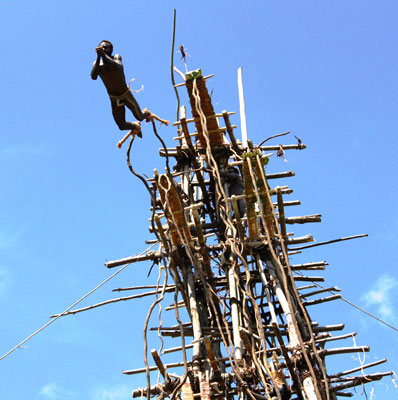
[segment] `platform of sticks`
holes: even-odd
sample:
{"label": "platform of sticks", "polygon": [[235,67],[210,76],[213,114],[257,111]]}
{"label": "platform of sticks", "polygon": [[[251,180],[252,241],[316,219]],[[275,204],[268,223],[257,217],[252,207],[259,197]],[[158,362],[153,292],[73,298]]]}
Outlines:
{"label": "platform of sticks", "polygon": [[[322,286],[323,277],[309,274],[324,270],[327,265],[325,261],[291,265],[288,257],[306,248],[329,243],[314,243],[311,235],[298,237],[288,231],[289,225],[321,222],[321,215],[287,217],[285,211],[301,203],[286,198],[293,191],[287,186],[273,186],[273,179],[294,176],[292,171],[267,174],[267,163],[286,152],[307,148],[301,141],[291,145],[268,145],[267,141],[256,146],[243,134],[242,140],[236,139],[230,118],[234,112],[215,113],[206,85],[207,78],[198,70],[186,74],[181,86],[187,89],[192,117],[188,118],[185,107],[181,107],[179,120],[174,123],[177,131],[175,148],[160,148],[160,156],[166,158],[166,172],[154,171],[154,177],[147,180],[152,197],[150,227],[156,249],[141,255],[108,262],[108,269],[124,264],[151,260],[157,265],[164,281],[152,286],[121,288],[117,290],[152,289],[146,292],[126,297],[127,300],[152,295],[157,295],[150,311],[170,292],[174,294],[173,304],[168,303],[165,309],[175,313],[175,324],[146,327],[164,338],[175,338],[175,347],[150,351],[141,368],[122,371],[126,375],[143,374],[143,387],[133,390],[132,397],[151,397],[190,400],[200,398],[204,400],[231,398],[260,400],[273,399],[331,399],[354,396],[348,389],[381,379],[393,372],[369,373],[368,368],[384,363],[385,359],[330,375],[327,370],[327,357],[339,354],[368,352],[368,346],[332,347],[335,342],[353,338],[357,333],[339,334],[345,325],[321,326],[310,318],[310,306],[341,299],[340,288]],[[178,354],[179,362],[168,363],[163,360],[170,354]],[[160,379],[153,379],[153,371],[159,372]],[[335,240],[347,240],[365,235],[359,235]]]}

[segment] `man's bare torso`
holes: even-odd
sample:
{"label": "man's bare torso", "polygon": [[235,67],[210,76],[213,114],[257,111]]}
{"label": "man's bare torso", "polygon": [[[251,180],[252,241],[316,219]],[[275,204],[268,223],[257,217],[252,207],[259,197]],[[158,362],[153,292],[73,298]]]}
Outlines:
{"label": "man's bare torso", "polygon": [[101,61],[99,68],[99,75],[103,82],[107,90],[108,94],[117,96],[125,93],[128,88],[126,82],[123,66],[121,62],[121,58],[118,54],[113,57],[115,60],[120,62],[120,66],[117,67],[109,64],[105,64]]}

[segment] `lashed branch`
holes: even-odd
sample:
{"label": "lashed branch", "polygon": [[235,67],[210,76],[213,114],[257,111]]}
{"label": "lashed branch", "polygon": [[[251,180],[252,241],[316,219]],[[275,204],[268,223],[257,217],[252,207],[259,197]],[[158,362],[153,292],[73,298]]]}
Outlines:
{"label": "lashed branch", "polygon": [[329,389],[333,392],[357,386],[374,381],[380,380],[385,376],[390,376],[394,374],[394,373],[395,372],[391,371],[390,372],[380,373],[371,374],[369,375],[352,377],[350,382],[344,383],[339,385],[333,386]]}
{"label": "lashed branch", "polygon": [[132,256],[117,260],[107,262],[105,265],[108,268],[113,268],[121,265],[139,262],[149,260],[154,260],[158,259],[163,255],[167,255],[164,253],[155,252],[151,252],[144,255],[138,255]]}
{"label": "lashed branch", "polygon": [[375,366],[379,365],[383,363],[387,362],[387,359],[381,359],[381,360],[356,367],[356,368],[345,371],[335,374],[329,376],[329,378],[336,378],[341,376],[350,374],[356,372]]}
{"label": "lashed branch", "polygon": [[315,215],[297,216],[293,217],[289,217],[285,218],[285,223],[288,224],[297,224],[312,223],[321,222],[321,214],[313,214]]}
{"label": "lashed branch", "polygon": [[[134,295],[112,299],[102,302],[86,307],[74,310],[72,310],[62,315],[63,316],[74,314],[75,314],[96,308],[109,304],[124,301],[140,298],[161,293],[161,290],[155,291],[157,290],[153,291],[152,291]],[[172,288],[166,289],[163,291],[168,292],[172,292],[175,290],[173,286]],[[59,316],[59,314],[55,314],[50,317],[50,318],[54,318]]]}
{"label": "lashed branch", "polygon": [[348,240],[365,237],[368,237],[368,234],[363,234],[359,235],[356,235],[348,237],[345,237],[328,241],[321,242],[309,245],[299,247],[291,248],[289,249],[292,250],[300,250],[323,245],[335,243]]}

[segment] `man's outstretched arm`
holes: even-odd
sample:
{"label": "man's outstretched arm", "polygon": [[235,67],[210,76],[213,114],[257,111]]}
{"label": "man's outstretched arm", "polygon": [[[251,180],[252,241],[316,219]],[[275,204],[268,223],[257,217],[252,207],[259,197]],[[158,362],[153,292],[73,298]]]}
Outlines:
{"label": "man's outstretched arm", "polygon": [[94,80],[96,80],[99,74],[99,62],[95,61],[95,63],[93,65],[91,72],[91,78]]}
{"label": "man's outstretched arm", "polygon": [[98,46],[96,49],[97,54],[97,58],[93,65],[91,72],[91,78],[94,80],[96,80],[99,74],[99,68],[101,56],[100,49]]}

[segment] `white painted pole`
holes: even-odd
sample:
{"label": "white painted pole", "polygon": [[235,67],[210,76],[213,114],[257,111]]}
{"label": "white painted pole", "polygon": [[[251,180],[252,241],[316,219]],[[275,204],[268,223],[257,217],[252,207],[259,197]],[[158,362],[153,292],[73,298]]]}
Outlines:
{"label": "white painted pole", "polygon": [[240,113],[241,130],[242,138],[242,143],[243,147],[247,147],[248,143],[247,144],[248,139],[247,130],[246,120],[245,107],[244,93],[243,86],[242,71],[242,67],[239,67],[238,72],[238,89],[239,93]]}
{"label": "white painted pole", "polygon": [[[233,302],[231,302],[231,313],[233,332],[233,338],[235,349],[235,356],[237,360],[242,360],[243,343],[239,331],[239,310],[238,305],[236,301]],[[230,295],[232,299],[238,300],[238,292],[234,275],[233,269],[234,268],[230,267],[227,272]]]}

